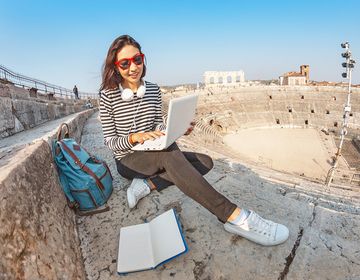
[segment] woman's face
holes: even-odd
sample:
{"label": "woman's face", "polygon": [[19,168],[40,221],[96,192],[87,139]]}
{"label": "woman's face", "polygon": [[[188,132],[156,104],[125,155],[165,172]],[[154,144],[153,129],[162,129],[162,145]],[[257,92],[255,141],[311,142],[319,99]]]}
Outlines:
{"label": "woman's face", "polygon": [[117,59],[116,61],[120,63],[116,66],[125,82],[132,84],[139,84],[143,70],[143,59],[138,57],[140,53],[139,49],[131,45],[125,45],[117,54]]}

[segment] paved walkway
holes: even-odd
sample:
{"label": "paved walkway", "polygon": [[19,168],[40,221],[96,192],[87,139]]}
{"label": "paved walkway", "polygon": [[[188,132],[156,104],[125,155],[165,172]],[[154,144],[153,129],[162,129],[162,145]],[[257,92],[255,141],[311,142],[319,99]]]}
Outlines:
{"label": "paved walkway", "polygon": [[[293,187],[267,181],[249,169],[239,164],[223,159],[217,159],[213,170],[205,178],[219,191],[241,206],[253,209],[263,216],[288,226],[290,230],[290,238],[284,244],[274,247],[262,247],[240,237],[230,234],[223,229],[222,225],[211,213],[183,194],[174,185],[160,193],[155,191],[139,202],[136,208],[131,210],[127,207],[126,190],[130,182],[117,174],[111,152],[104,146],[101,127],[96,114],[88,120],[83,132],[82,144],[89,151],[101,157],[107,161],[114,176],[114,191],[109,201],[111,211],[89,217],[78,217],[77,222],[86,271],[89,279],[119,279],[116,268],[119,231],[121,227],[141,223],[146,219],[150,220],[174,206],[179,214],[189,248],[189,252],[153,270],[129,274],[125,279],[208,279],[268,279],[344,279],[351,280],[360,279],[360,208],[358,204],[343,208],[341,203],[329,203],[319,196],[314,196],[311,192],[299,191]],[[179,146],[184,146],[182,139]],[[204,150],[203,146],[196,149]],[[308,189],[312,187],[309,182]]]}
{"label": "paved walkway", "polygon": [[13,135],[0,140],[0,159],[2,154],[10,153],[13,150],[23,146],[32,142],[32,141],[41,139],[48,140],[54,130],[58,128],[61,123],[67,122],[75,117],[83,112],[79,112],[61,118],[46,122],[40,125],[30,129],[17,133]]}

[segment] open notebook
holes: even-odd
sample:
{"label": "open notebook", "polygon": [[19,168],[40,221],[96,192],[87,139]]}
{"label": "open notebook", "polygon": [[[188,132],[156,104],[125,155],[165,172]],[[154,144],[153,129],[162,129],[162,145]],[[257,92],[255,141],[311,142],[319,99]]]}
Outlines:
{"label": "open notebook", "polygon": [[120,274],[157,268],[156,267],[188,251],[188,247],[182,233],[181,227],[174,209],[171,209],[166,212],[158,216],[151,221],[147,223],[124,227],[121,228],[120,233],[117,267],[117,272]]}

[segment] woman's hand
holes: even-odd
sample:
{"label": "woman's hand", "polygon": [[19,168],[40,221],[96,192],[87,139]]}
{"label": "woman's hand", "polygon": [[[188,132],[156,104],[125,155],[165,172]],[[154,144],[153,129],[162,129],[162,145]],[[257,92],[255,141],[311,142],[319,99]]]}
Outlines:
{"label": "woman's hand", "polygon": [[165,135],[165,133],[161,131],[152,131],[148,132],[142,132],[130,134],[130,142],[133,144],[139,143],[142,144],[147,140],[153,140],[160,137],[161,136]]}
{"label": "woman's hand", "polygon": [[186,135],[186,136],[190,134],[193,130],[195,125],[197,124],[195,123],[197,122],[193,121],[189,124],[191,125],[185,133],[184,135]]}

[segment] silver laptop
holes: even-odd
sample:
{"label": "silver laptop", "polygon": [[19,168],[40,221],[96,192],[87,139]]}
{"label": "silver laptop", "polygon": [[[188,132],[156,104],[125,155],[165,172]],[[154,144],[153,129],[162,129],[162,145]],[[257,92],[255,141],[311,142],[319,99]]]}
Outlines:
{"label": "silver laptop", "polygon": [[198,94],[196,94],[186,96],[177,98],[170,100],[165,135],[160,137],[153,140],[147,140],[142,144],[138,144],[131,148],[133,149],[131,150],[140,151],[162,150],[168,148],[172,144],[180,137],[185,133],[190,126],[190,123],[194,120],[196,107],[198,98]]}

